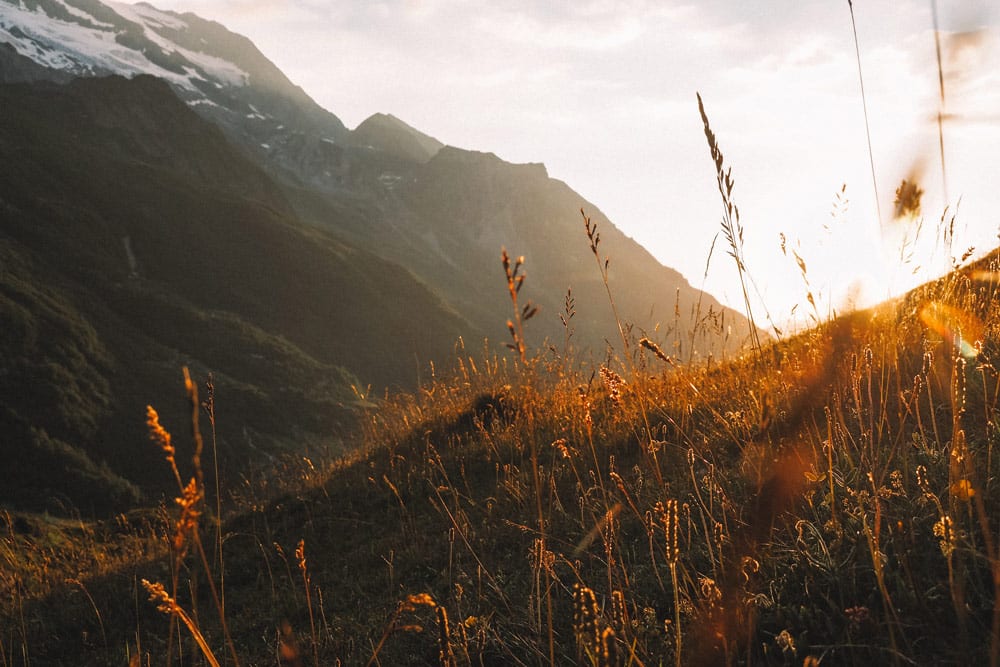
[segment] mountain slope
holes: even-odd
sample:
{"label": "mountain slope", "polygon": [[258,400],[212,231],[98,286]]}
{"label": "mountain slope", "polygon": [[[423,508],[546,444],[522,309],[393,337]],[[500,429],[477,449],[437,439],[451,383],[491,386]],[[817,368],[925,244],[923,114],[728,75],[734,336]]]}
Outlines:
{"label": "mountain slope", "polygon": [[[568,331],[561,322],[568,293],[575,301],[571,345],[600,357],[620,341],[598,264],[609,258],[609,284],[622,322],[683,358],[724,354],[738,348],[747,330],[745,319],[697,290],[613,226],[595,206],[537,165],[513,165],[489,154],[448,147],[390,115],[376,114],[352,132],[295,86],[245,38],[195,16],[94,0],[0,0],[0,79],[4,81],[66,81],[69,76],[91,77],[65,86],[8,86],[2,94],[5,124],[0,129],[0,239],[18,272],[8,272],[6,317],[26,332],[49,331],[36,346],[9,347],[3,399],[10,448],[29,441],[45,456],[69,460],[104,487],[85,502],[106,508],[114,497],[124,503],[154,482],[153,451],[136,458],[121,458],[121,443],[140,440],[143,407],[177,382],[177,369],[186,363],[202,375],[214,370],[234,417],[222,437],[229,456],[251,446],[265,450],[329,434],[342,421],[349,384],[412,385],[423,362],[450,359],[455,339],[505,341],[510,306],[499,261],[500,246],[525,257],[528,281],[521,296],[542,306],[526,329],[530,345],[562,348]],[[601,229],[600,261],[591,255],[578,212],[583,207]],[[18,385],[36,376],[47,395],[41,402],[24,401]],[[23,363],[23,356],[42,358],[48,373]],[[85,387],[58,379],[78,375],[89,378]],[[94,79],[110,72],[134,77]],[[78,406],[60,417],[60,406]]]}
{"label": "mountain slope", "polygon": [[27,57],[20,55],[10,43],[0,43],[0,83],[13,83],[39,81],[50,81],[60,83],[65,83],[75,78],[70,73],[52,69],[39,64]]}
{"label": "mountain slope", "polygon": [[[660,338],[686,359],[695,352],[705,355],[735,350],[745,339],[748,325],[742,315],[721,306],[618,231],[595,206],[565,184],[548,178],[543,166],[510,165],[490,154],[448,148],[389,114],[375,114],[351,132],[285,78],[247,39],[193,15],[158,11],[148,5],[101,4],[95,0],[32,0],[33,10],[15,9],[12,0],[0,0],[0,41],[9,40],[22,55],[78,74],[107,69],[130,75],[139,70],[160,74],[195,111],[219,125],[230,139],[278,179],[298,213],[308,221],[356,245],[401,264],[442,295],[467,319],[496,338],[505,337],[506,297],[498,258],[501,245],[527,260],[529,296],[543,308],[528,330],[533,342],[564,339],[559,317],[568,288],[577,299],[576,343],[600,353],[618,334],[596,264],[589,256],[578,210],[583,207],[599,226],[604,242],[601,252],[610,258],[610,280],[623,318],[649,333],[659,328]],[[122,56],[123,45],[133,49]]]}
{"label": "mountain slope", "polygon": [[[135,78],[80,79],[64,86],[43,83],[0,86],[0,250],[5,258],[0,276],[0,317],[9,333],[0,352],[0,449],[6,453],[36,451],[21,461],[52,460],[41,469],[62,470],[43,486],[4,485],[0,500],[39,505],[50,491],[63,494],[80,509],[100,511],[127,503],[137,495],[132,483],[148,491],[169,480],[143,432],[145,404],[154,404],[177,424],[184,424],[183,407],[176,399],[180,367],[187,364],[202,380],[213,371],[220,398],[220,445],[227,460],[242,466],[250,453],[330,439],[349,416],[352,382],[412,385],[423,362],[450,358],[454,340],[471,329],[403,269],[299,223],[280,190],[264,172],[232,148],[221,132],[186,108],[162,81],[141,75]],[[92,487],[66,479],[75,468],[106,481]]]}
{"label": "mountain slope", "polygon": [[224,129],[230,137],[279,169],[302,163],[321,139],[336,144],[345,143],[348,131],[337,117],[320,107],[255,48],[248,39],[190,13],[162,12],[145,3],[103,2],[93,0],[0,0],[0,41],[11,45],[19,54],[51,69],[76,76],[89,76],[150,74],[167,81],[182,100]]}
{"label": "mountain slope", "polygon": [[339,119],[321,108],[255,48],[248,39],[190,13],[161,12],[147,3],[103,2],[96,0],[0,0],[0,41],[9,43],[21,54],[42,65],[77,76],[134,75],[149,74],[166,80],[188,105],[218,109],[215,114],[259,118],[292,113],[298,126],[328,133],[333,139],[342,139],[347,131]]}
{"label": "mountain slope", "polygon": [[[543,164],[511,165],[492,155],[447,148],[439,152],[402,191],[401,196],[445,255],[460,263],[453,270],[475,282],[476,292],[490,294],[499,275],[498,249],[505,245],[513,255],[524,255],[528,278],[523,292],[544,308],[541,317],[529,325],[539,327],[538,335],[561,340],[563,335],[558,315],[564,310],[564,296],[570,287],[576,302],[577,317],[574,321],[578,343],[602,352],[604,338],[615,340],[618,334],[596,260],[591,252],[580,211],[585,210],[601,233],[600,259],[610,258],[610,284],[621,318],[651,333],[659,322],[665,333],[674,323],[675,302],[680,315],[681,336],[689,329],[688,320],[700,296],[680,274],[659,264],[648,252],[611,224],[598,208],[561,181],[549,178]],[[482,318],[494,317],[505,297],[503,290],[492,290],[493,299],[481,304],[469,303],[458,290],[445,290],[444,294]],[[704,315],[711,306],[717,313],[723,310],[716,300],[705,294],[700,305]],[[494,269],[487,273],[475,268],[484,266]]]}
{"label": "mountain slope", "polygon": [[358,146],[376,149],[412,161],[423,163],[431,159],[445,144],[413,128],[391,114],[376,113],[363,121],[351,134],[352,141]]}
{"label": "mountain slope", "polygon": [[678,272],[664,266],[607,220],[599,208],[559,180],[551,179],[543,164],[511,164],[490,153],[469,151],[447,146],[425,163],[383,160],[376,178],[367,187],[378,197],[289,188],[289,197],[303,218],[410,268],[468,319],[496,339],[507,338],[504,323],[511,310],[499,257],[503,246],[515,257],[524,256],[527,276],[522,295],[540,306],[539,315],[526,326],[531,344],[563,342],[566,332],[559,316],[565,317],[567,291],[571,291],[576,313],[571,323],[573,345],[602,355],[608,342],[620,347],[618,327],[605,290],[598,262],[590,250],[580,210],[584,210],[601,233],[600,264],[609,259],[609,285],[623,324],[632,324],[636,333],[644,331],[682,357],[731,354],[742,346],[748,330],[746,319],[690,285]]}

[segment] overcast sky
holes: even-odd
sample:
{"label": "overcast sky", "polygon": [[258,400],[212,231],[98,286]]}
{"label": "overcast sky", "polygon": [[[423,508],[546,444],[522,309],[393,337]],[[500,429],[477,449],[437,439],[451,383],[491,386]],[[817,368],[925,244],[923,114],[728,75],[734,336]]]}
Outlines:
{"label": "overcast sky", "polygon": [[[511,162],[544,162],[551,176],[567,182],[661,260],[699,286],[723,210],[694,95],[699,91],[736,183],[733,197],[743,216],[746,264],[776,322],[788,319],[796,302],[800,321],[807,309],[805,286],[791,252],[794,247],[805,262],[819,309],[841,308],[853,285],[862,288],[861,301],[873,302],[944,269],[946,258],[934,239],[945,204],[937,136],[938,81],[930,0],[855,1],[854,5],[882,218],[877,216],[848,1],[647,1],[299,0],[151,0],[157,8],[194,12],[247,36],[298,85],[352,128],[376,111],[391,113],[449,145],[492,152]],[[944,132],[948,192],[952,209],[960,195],[954,255],[975,244],[978,255],[997,245],[999,217],[994,203],[1000,184],[1000,33],[995,2],[938,1],[948,114]],[[892,222],[894,190],[907,174],[917,174],[924,189],[922,238],[908,263],[899,261],[905,236],[914,237],[917,221]],[[740,309],[738,281],[720,240],[711,261],[706,289]],[[845,183],[848,205],[832,217],[835,195]],[[780,233],[787,238],[787,256],[780,249]]]}

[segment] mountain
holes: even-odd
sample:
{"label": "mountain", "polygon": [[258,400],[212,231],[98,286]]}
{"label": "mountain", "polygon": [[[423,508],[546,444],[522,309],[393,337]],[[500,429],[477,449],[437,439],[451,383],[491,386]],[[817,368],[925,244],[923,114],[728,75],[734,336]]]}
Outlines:
{"label": "mountain", "polygon": [[353,385],[413,386],[422,363],[450,358],[456,338],[473,330],[406,270],[299,222],[279,185],[226,139],[222,132],[185,106],[162,80],[141,74],[130,80],[118,77],[78,79],[64,85],[41,82],[0,86],[0,317],[0,450],[9,463],[0,501],[53,510],[52,496],[89,513],[125,507],[171,482],[159,451],[147,443],[144,424],[146,404],[159,408],[168,427],[183,433],[186,407],[177,400],[182,365],[202,381],[212,372],[219,399],[219,447],[231,480],[255,460],[332,439],[352,421]]}
{"label": "mountain", "polygon": [[[436,283],[455,306],[483,325],[504,309],[507,296],[503,289],[494,289],[501,273],[496,250],[505,245],[513,255],[524,255],[528,279],[522,292],[540,305],[544,315],[527,326],[540,328],[535,338],[564,339],[558,315],[564,310],[566,292],[571,288],[577,314],[573,322],[580,344],[603,353],[605,337],[617,343],[618,334],[597,261],[591,252],[580,211],[584,210],[601,233],[600,259],[610,258],[609,271],[610,286],[622,318],[651,333],[659,322],[664,334],[675,324],[675,306],[686,323],[700,296],[680,274],[659,264],[647,251],[612,225],[599,209],[561,181],[550,178],[542,164],[511,165],[492,154],[444,148],[400,189],[400,197],[425,231],[425,238],[439,250],[438,268],[444,268],[442,257],[452,260]],[[703,312],[724,310],[707,294],[701,305]],[[465,275],[464,284],[449,279],[447,275]]]}
{"label": "mountain", "polygon": [[[525,329],[529,344],[561,350],[571,329],[573,346],[601,359],[608,344],[619,347],[618,326],[601,277],[604,265],[617,312],[634,335],[647,334],[683,358],[731,353],[739,348],[748,331],[745,319],[698,290],[618,230],[597,208],[538,164],[510,164],[493,154],[449,147],[389,114],[375,114],[352,131],[292,83],[245,38],[192,14],[160,11],[147,4],[102,3],[97,0],[0,0],[0,160],[0,252],[4,256],[0,312],[7,336],[0,352],[0,448],[21,451],[26,484],[6,486],[2,498],[45,505],[48,492],[61,492],[70,504],[100,511],[129,504],[164,481],[157,453],[146,447],[136,456],[121,456],[122,447],[145,441],[142,420],[145,404],[165,405],[166,415],[183,424],[183,407],[164,398],[176,395],[178,367],[188,364],[200,379],[212,372],[231,418],[220,421],[220,444],[228,461],[268,455],[325,438],[349,420],[354,387],[414,386],[424,363],[451,361],[455,340],[506,342],[510,305],[499,259],[500,247],[525,258],[528,279],[520,296],[542,307]],[[592,217],[601,234],[600,260],[591,253],[579,209]],[[38,478],[38,471],[60,469],[55,479]]]}
{"label": "mountain", "polygon": [[351,139],[355,145],[369,148],[397,156],[405,160],[423,163],[428,161],[445,146],[440,141],[416,130],[391,114],[376,113],[365,120],[351,133]]}
{"label": "mountain", "polygon": [[608,343],[620,348],[618,328],[597,261],[590,249],[581,214],[582,208],[600,232],[600,265],[608,260],[609,285],[620,317],[638,333],[643,331],[686,360],[691,354],[719,356],[740,349],[747,332],[746,319],[695,288],[679,272],[663,266],[643,248],[615,227],[597,207],[560,180],[550,178],[543,164],[510,164],[491,154],[445,146],[426,162],[397,160],[393,165],[383,159],[379,198],[351,197],[315,189],[289,188],[289,196],[302,218],[408,267],[479,328],[505,341],[504,322],[511,310],[499,257],[502,246],[514,257],[524,256],[527,279],[521,295],[540,306],[540,314],[527,325],[527,338],[535,347],[548,342],[561,350],[567,333],[559,316],[565,317],[567,295],[575,301],[575,315],[570,321],[574,346],[602,356]]}
{"label": "mountain", "polygon": [[39,64],[27,57],[20,55],[10,43],[0,43],[0,84],[37,81],[50,81],[60,83],[65,83],[75,78],[72,74],[49,68]]}
{"label": "mountain", "polygon": [[596,207],[565,184],[548,177],[543,165],[511,165],[489,154],[448,147],[388,114],[375,114],[351,131],[294,85],[245,38],[194,15],[160,11],[147,4],[130,5],[83,0],[0,0],[0,40],[12,43],[19,53],[42,64],[79,74],[113,71],[126,75],[144,72],[162,76],[185,102],[204,117],[218,124],[229,138],[276,178],[303,219],[357,246],[400,263],[442,296],[477,328],[504,338],[508,307],[499,260],[500,246],[526,258],[528,296],[543,307],[528,329],[533,341],[564,340],[559,316],[570,288],[576,298],[575,343],[599,352],[618,335],[598,269],[589,252],[579,213],[582,207],[598,225],[604,242],[601,252],[610,259],[610,280],[622,317],[639,329],[668,338],[680,356],[717,354],[738,349],[748,332],[745,318],[692,287],[679,273],[661,265],[643,247],[624,236]]}
{"label": "mountain", "polygon": [[78,76],[125,75],[149,74],[167,81],[182,100],[231,129],[239,127],[250,136],[254,129],[274,124],[277,117],[293,121],[300,131],[323,132],[332,140],[342,140],[348,132],[341,121],[311,100],[244,37],[231,32],[216,22],[206,21],[190,13],[160,12],[147,3],[103,2],[96,0],[0,0],[0,41],[9,43],[21,54],[46,67]]}

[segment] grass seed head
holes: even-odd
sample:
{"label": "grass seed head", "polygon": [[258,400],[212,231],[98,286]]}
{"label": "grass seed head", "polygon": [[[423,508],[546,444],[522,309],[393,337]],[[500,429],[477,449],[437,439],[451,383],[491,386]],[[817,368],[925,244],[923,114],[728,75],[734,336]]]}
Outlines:
{"label": "grass seed head", "polygon": [[599,652],[601,644],[601,633],[599,625],[599,610],[593,590],[587,587],[574,583],[574,613],[573,626],[578,648],[582,656],[588,655],[594,655]]}
{"label": "grass seed head", "polygon": [[627,384],[624,379],[617,373],[603,364],[600,369],[600,375],[608,392],[609,396],[616,406],[621,407],[622,388]]}
{"label": "grass seed head", "polygon": [[199,506],[202,495],[195,479],[193,477],[184,488],[181,496],[174,500],[181,509],[181,514],[176,524],[172,541],[172,547],[176,553],[184,553],[189,545],[188,538],[197,528],[201,513]]}
{"label": "grass seed head", "polygon": [[956,543],[953,522],[949,515],[943,514],[933,526],[933,535],[939,538],[939,546],[943,555],[949,558],[955,549]]}
{"label": "grass seed head", "polygon": [[175,460],[176,451],[172,443],[172,439],[170,433],[161,425],[157,411],[151,406],[147,405],[147,425],[149,432],[150,440],[160,447],[164,454],[166,459],[172,466],[176,465]]}
{"label": "grass seed head", "polygon": [[664,505],[657,504],[658,509],[661,514],[665,530],[666,538],[666,557],[668,562],[672,564],[676,564],[678,560],[680,551],[678,535],[679,533],[679,520],[678,501],[675,499],[668,499]]}

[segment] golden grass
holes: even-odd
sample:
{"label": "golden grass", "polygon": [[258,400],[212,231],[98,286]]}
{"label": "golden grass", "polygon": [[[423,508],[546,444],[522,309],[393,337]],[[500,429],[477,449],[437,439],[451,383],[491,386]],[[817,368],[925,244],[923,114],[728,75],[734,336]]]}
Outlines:
{"label": "golden grass", "polygon": [[[584,231],[616,319],[621,348],[597,359],[573,353],[571,321],[580,305],[565,297],[563,349],[528,349],[523,326],[538,311],[522,296],[524,260],[500,256],[514,315],[507,322],[513,355],[457,345],[454,372],[439,373],[416,391],[365,397],[351,456],[323,461],[305,459],[246,481],[232,492],[229,520],[222,522],[221,490],[216,489],[211,560],[200,537],[210,510],[201,469],[201,410],[214,428],[214,394],[202,405],[195,382],[184,373],[192,427],[190,443],[177,443],[150,406],[146,423],[178,486],[178,498],[147,536],[126,528],[122,554],[111,551],[117,537],[86,526],[21,525],[9,513],[0,543],[0,592],[4,593],[0,667],[61,659],[38,639],[64,630],[55,608],[72,593],[101,638],[97,649],[75,652],[81,663],[100,664],[129,659],[300,664],[308,649],[314,664],[502,664],[676,665],[757,664],[998,664],[1000,654],[1000,541],[996,531],[999,463],[992,450],[1000,435],[998,257],[983,260],[877,308],[822,321],[798,258],[817,327],[770,343],[755,336],[745,356],[723,362],[684,362],[618,317],[600,234],[584,213]],[[723,231],[743,279],[742,228],[731,198],[733,183],[701,106],[725,211]],[[141,610],[135,591],[139,579],[166,620],[158,624]],[[176,460],[190,445],[193,475],[185,483]],[[674,331],[674,342],[706,334],[696,316],[688,332]],[[124,601],[135,600],[133,616],[113,615]],[[115,574],[130,573],[132,597]],[[749,279],[741,285],[750,318]]]}
{"label": "golden grass", "polygon": [[[496,353],[460,354],[455,374],[441,374],[418,392],[388,395],[365,414],[354,456],[324,464],[301,461],[275,493],[257,486],[234,497],[233,516],[225,526],[227,591],[241,601],[220,619],[221,603],[195,592],[222,578],[199,545],[206,502],[196,473],[181,488],[168,524],[153,531],[142,550],[99,566],[94,554],[69,576],[96,633],[105,626],[108,646],[96,649],[105,658],[124,646],[106,593],[92,575],[153,557],[167,563],[165,585],[148,584],[157,604],[185,628],[194,646],[147,620],[132,632],[154,658],[200,653],[211,663],[257,662],[280,653],[289,665],[312,653],[313,664],[404,664],[415,659],[441,665],[562,663],[578,660],[592,665],[715,664],[990,662],[997,647],[996,518],[998,375],[992,360],[999,323],[993,265],[984,261],[876,310],[856,313],[764,347],[763,354],[722,364],[681,365],[650,340],[630,340],[631,368],[615,358],[594,365],[544,350],[512,363]],[[58,600],[68,564],[49,564],[49,574],[27,567],[26,545],[43,537],[18,534],[9,516],[2,546],[7,617],[1,664],[20,664],[19,652],[40,653],[30,605],[47,595]],[[169,462],[183,448],[149,412],[151,434]],[[92,555],[109,546],[103,537],[92,535]]]}

